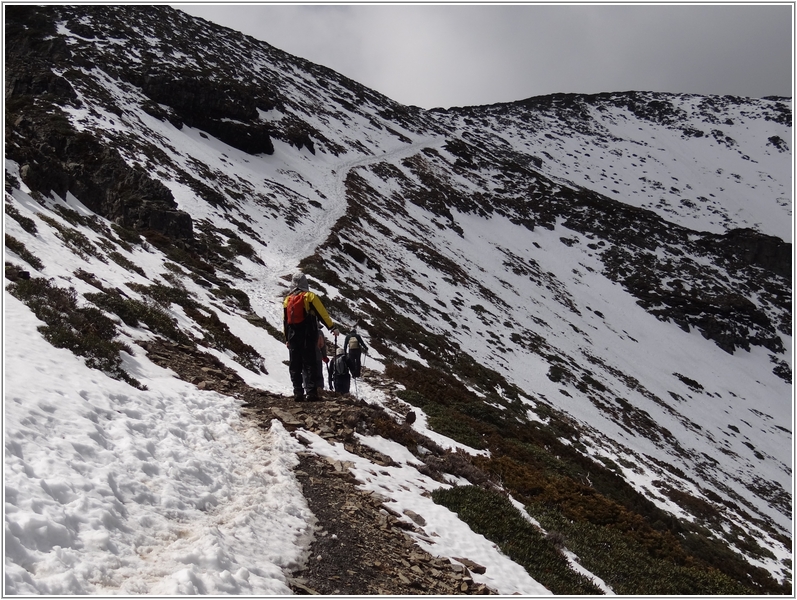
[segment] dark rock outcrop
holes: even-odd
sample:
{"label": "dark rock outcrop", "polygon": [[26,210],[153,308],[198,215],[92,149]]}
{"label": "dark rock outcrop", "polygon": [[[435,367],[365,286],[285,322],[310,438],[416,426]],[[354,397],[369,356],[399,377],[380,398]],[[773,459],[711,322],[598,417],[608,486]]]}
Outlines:
{"label": "dark rock outcrop", "polygon": [[785,242],[777,237],[764,234],[748,228],[732,230],[721,236],[707,236],[701,241],[700,245],[707,249],[711,248],[720,253],[727,259],[733,261],[739,261],[744,264],[760,267],[790,281],[792,277],[792,244]]}
{"label": "dark rock outcrop", "polygon": [[190,240],[193,236],[191,216],[178,209],[170,190],[139,167],[129,165],[116,150],[88,132],[79,132],[72,126],[61,107],[78,103],[76,92],[70,83],[52,70],[71,54],[62,39],[52,36],[54,29],[43,15],[56,7],[39,8],[42,12],[24,6],[8,7],[6,15],[6,155],[20,165],[20,177],[30,189],[43,195],[55,194],[63,198],[70,192],[93,211],[128,228],[139,230],[155,230],[177,240]]}
{"label": "dark rock outcrop", "polygon": [[148,97],[156,103],[170,107],[178,119],[187,125],[204,131],[233,147],[251,154],[273,154],[274,148],[267,125],[258,121],[259,117],[258,108],[268,112],[272,107],[271,102],[259,90],[251,88],[233,80],[209,80],[198,73],[148,74],[134,80]]}

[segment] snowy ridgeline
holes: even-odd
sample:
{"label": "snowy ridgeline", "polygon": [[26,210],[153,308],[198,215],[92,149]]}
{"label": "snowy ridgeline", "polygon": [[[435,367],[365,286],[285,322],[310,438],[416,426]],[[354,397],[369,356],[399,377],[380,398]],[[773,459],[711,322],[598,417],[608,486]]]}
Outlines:
{"label": "snowy ridgeline", "polygon": [[[535,98],[520,103],[488,107],[481,115],[464,108],[465,117],[454,111],[446,117],[453,126],[489,141],[492,134],[519,153],[530,156],[536,169],[556,180],[590,189],[628,204],[653,211],[669,221],[697,231],[722,232],[733,227],[748,227],[791,241],[793,183],[785,177],[794,161],[787,140],[791,138],[790,113],[791,99],[772,100],[635,92],[623,94],[571,95]],[[480,132],[471,131],[474,121],[483,127]]]}

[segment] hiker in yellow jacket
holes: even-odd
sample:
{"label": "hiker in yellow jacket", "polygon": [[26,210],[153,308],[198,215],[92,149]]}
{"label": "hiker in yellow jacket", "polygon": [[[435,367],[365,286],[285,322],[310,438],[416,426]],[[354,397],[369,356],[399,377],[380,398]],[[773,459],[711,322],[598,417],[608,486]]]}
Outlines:
{"label": "hiker in yellow jacket", "polygon": [[[291,291],[283,302],[284,316],[284,332],[289,353],[289,371],[296,401],[311,400],[318,400],[317,381],[323,375],[317,372],[319,368],[316,353],[319,336],[319,319],[337,337],[338,332],[327,312],[317,295],[309,291],[309,286],[305,275],[300,273],[293,277]],[[303,380],[309,384],[306,395],[303,386]]]}

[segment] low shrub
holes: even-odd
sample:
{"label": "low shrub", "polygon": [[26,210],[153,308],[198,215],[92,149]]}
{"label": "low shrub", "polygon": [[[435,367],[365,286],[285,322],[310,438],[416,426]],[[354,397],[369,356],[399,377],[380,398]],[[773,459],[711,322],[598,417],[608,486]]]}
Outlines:
{"label": "low shrub", "polygon": [[167,258],[175,263],[181,265],[193,273],[203,276],[206,274],[215,274],[215,269],[198,254],[196,250],[181,242],[179,243],[173,239],[159,232],[151,230],[146,230],[141,233],[149,244],[164,253]]}
{"label": "low shrub", "polygon": [[264,330],[275,339],[281,343],[285,342],[284,332],[274,326],[265,319],[254,314],[249,314],[244,317],[249,323]]}
{"label": "low shrub", "polygon": [[74,276],[83,281],[96,288],[104,291],[105,288],[100,280],[92,273],[90,273],[81,268],[74,271]]}
{"label": "low shrub", "polygon": [[177,304],[185,308],[195,306],[198,304],[184,287],[176,285],[169,286],[157,283],[152,284],[148,286],[143,284],[127,283],[128,287],[139,293],[148,297],[167,309],[172,303]]}
{"label": "low shrub", "polygon": [[27,232],[35,236],[38,232],[36,224],[34,220],[20,214],[16,207],[6,202],[4,206],[5,214],[9,216],[19,223],[22,228]]}
{"label": "low shrub", "polygon": [[111,224],[111,228],[118,237],[116,241],[122,248],[129,252],[133,250],[131,244],[140,245],[143,240],[139,234],[131,230],[125,228],[117,224]]}
{"label": "low shrub", "polygon": [[[428,424],[431,429],[456,441],[476,449],[485,449],[485,443],[484,438],[487,430],[483,424],[472,418],[462,414],[447,404],[440,396],[436,396],[434,390],[425,389],[423,395],[413,389],[398,391],[397,396],[410,404],[424,410],[428,419]],[[389,363],[385,372],[388,377],[393,378],[407,386],[409,381],[422,388],[422,383],[420,379],[404,378],[399,379],[395,373],[404,371],[405,367],[399,367]],[[427,399],[426,394],[428,394],[433,400]]]}
{"label": "low shrub", "polygon": [[114,262],[125,269],[136,273],[146,278],[146,274],[142,268],[117,251],[113,250],[108,252],[108,257]]}
{"label": "low shrub", "polygon": [[221,285],[216,288],[211,289],[211,293],[215,296],[230,304],[232,307],[249,312],[252,310],[249,297],[244,291],[225,285]]}
{"label": "low shrub", "polygon": [[134,353],[129,346],[115,339],[117,335],[116,323],[95,306],[79,307],[77,301],[77,294],[73,288],[65,289],[55,286],[52,281],[44,278],[33,278],[9,284],[8,289],[10,293],[25,303],[44,324],[38,328],[46,340],[55,347],[68,349],[78,356],[84,357],[87,366],[100,370],[113,378],[124,381],[138,388],[142,388],[141,384],[123,370],[120,352]]}
{"label": "low shrub", "polygon": [[180,286],[170,286],[157,283],[148,286],[140,284],[127,284],[130,288],[151,299],[167,309],[173,303],[182,307],[188,317],[195,321],[204,333],[204,342],[211,347],[223,351],[228,350],[235,354],[234,360],[249,370],[256,372],[261,372],[263,358],[253,347],[245,343],[231,332],[228,326],[220,320],[216,312],[196,301],[186,289]]}
{"label": "low shrub", "polygon": [[507,498],[497,492],[473,486],[463,486],[449,489],[441,489],[433,491],[431,499],[453,511],[476,532],[498,545],[501,551],[511,559],[525,568],[529,575],[556,595],[594,595],[604,593],[591,580],[570,568],[569,562],[556,547],[555,540],[548,539],[540,530],[527,520]]}
{"label": "low shrub", "polygon": [[90,256],[104,262],[108,261],[101,253],[95,244],[84,234],[76,229],[62,225],[55,219],[47,215],[39,213],[39,218],[55,229],[59,238],[76,254],[85,260]]}
{"label": "low shrub", "polygon": [[179,329],[175,320],[164,310],[162,306],[154,302],[143,302],[135,299],[123,297],[118,291],[113,290],[108,292],[92,293],[85,294],[85,298],[93,303],[98,307],[117,316],[128,326],[137,327],[143,322],[153,333],[160,335],[177,343],[193,346],[193,342],[188,335]]}
{"label": "low shrub", "polygon": [[442,473],[447,473],[455,476],[464,478],[474,485],[480,486],[489,483],[489,477],[487,473],[475,465],[468,454],[460,449],[454,451],[448,451],[440,456],[430,455],[424,457],[424,462],[427,466],[436,471]]}
{"label": "low shrub", "polygon": [[53,211],[55,212],[65,220],[74,226],[87,226],[87,218],[83,217],[75,210],[59,204],[56,204],[52,206]]}
{"label": "low shrub", "polygon": [[234,232],[228,229],[220,230],[228,236],[228,253],[231,258],[239,256],[244,256],[256,263],[260,264],[264,264],[262,260],[260,259],[252,245],[242,239]]}
{"label": "low shrub", "polygon": [[[750,594],[753,589],[776,593],[781,588],[771,577],[767,577],[738,556],[728,556],[721,541],[705,539],[703,544],[695,544],[691,532],[695,527],[662,510],[627,483],[612,463],[606,465],[587,456],[561,439],[578,439],[578,430],[552,407],[537,405],[548,423],[522,422],[513,418],[513,406],[503,410],[489,405],[448,373],[405,360],[403,364],[388,363],[385,374],[408,388],[395,394],[401,399],[424,410],[432,429],[471,447],[490,450],[491,457],[476,457],[473,463],[522,501],[557,507],[565,519],[575,524],[610,530],[627,542],[628,553],[640,553],[640,560],[664,561],[668,564],[690,564],[693,571],[681,573],[671,589],[678,590],[691,585],[693,589],[741,589]],[[552,527],[569,538],[568,532],[558,527]],[[752,588],[746,585],[751,578],[754,583]],[[439,471],[440,465],[428,465]]]}
{"label": "low shrub", "polygon": [[26,247],[23,242],[8,234],[5,234],[4,240],[6,249],[7,248],[13,252],[32,267],[39,271],[43,269],[44,265],[41,260],[29,251]]}
{"label": "low shrub", "polygon": [[625,595],[728,595],[751,594],[753,590],[736,581],[718,570],[688,559],[677,562],[652,555],[650,551],[622,532],[610,526],[597,525],[583,520],[573,520],[554,507],[532,502],[526,509],[546,529],[559,532],[567,539],[569,549],[579,557],[579,562],[587,569],[606,582],[615,593]]}

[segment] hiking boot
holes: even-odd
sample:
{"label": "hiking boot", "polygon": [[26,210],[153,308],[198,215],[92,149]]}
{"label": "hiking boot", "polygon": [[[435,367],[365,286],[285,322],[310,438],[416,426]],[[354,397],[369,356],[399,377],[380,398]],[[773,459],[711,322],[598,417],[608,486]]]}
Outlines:
{"label": "hiking boot", "polygon": [[294,396],[294,401],[297,402],[301,402],[305,401],[305,397],[304,393],[295,393]]}
{"label": "hiking boot", "polygon": [[317,390],[309,390],[306,396],[306,400],[309,401],[317,401],[319,400],[319,396]]}

